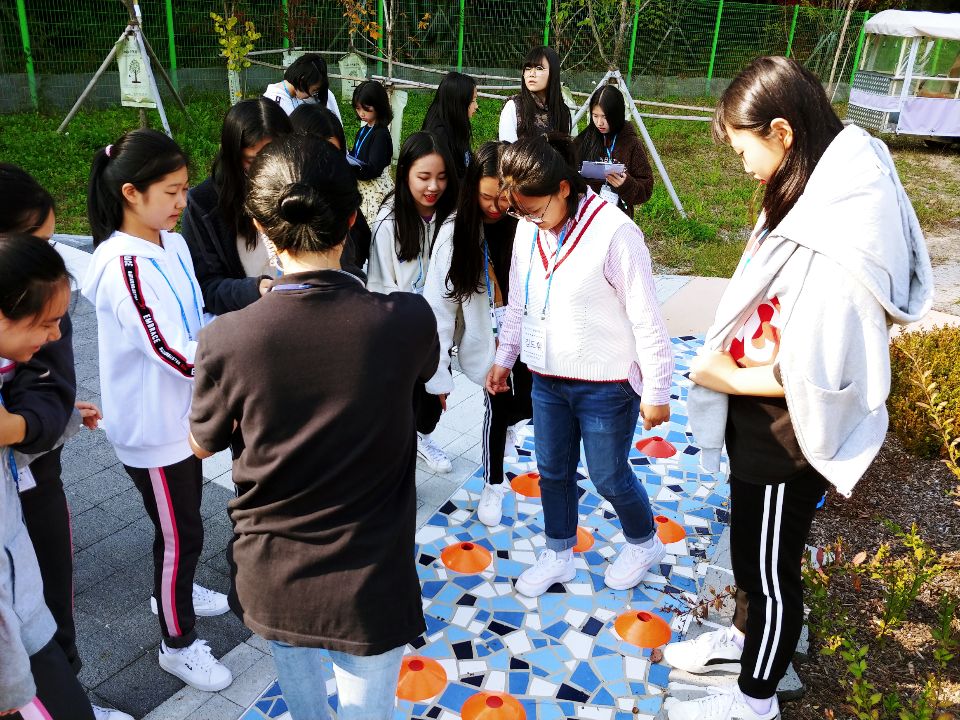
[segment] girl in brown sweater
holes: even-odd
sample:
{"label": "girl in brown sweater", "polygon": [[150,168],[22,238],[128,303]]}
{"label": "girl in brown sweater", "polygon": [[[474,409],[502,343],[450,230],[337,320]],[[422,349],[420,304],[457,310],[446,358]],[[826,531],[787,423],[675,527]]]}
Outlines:
{"label": "girl in brown sweater", "polygon": [[636,206],[645,202],[651,197],[653,186],[653,175],[642,141],[630,123],[625,122],[625,103],[621,91],[614,85],[605,85],[594,93],[590,101],[590,123],[586,131],[575,140],[581,161],[622,163],[625,167],[623,173],[608,173],[605,182],[598,180],[589,180],[588,184],[605,199],[616,204],[632,218]]}

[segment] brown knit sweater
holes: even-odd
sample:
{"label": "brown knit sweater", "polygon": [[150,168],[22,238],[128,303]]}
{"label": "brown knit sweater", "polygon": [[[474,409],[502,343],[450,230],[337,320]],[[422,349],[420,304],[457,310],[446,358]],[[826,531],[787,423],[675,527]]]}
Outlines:
{"label": "brown knit sweater", "polygon": [[[632,124],[628,122],[618,134],[613,153],[613,161],[622,163],[626,166],[627,177],[625,183],[618,188],[613,188],[620,198],[620,207],[632,217],[635,207],[647,201],[651,196],[654,182],[652,170],[643,143]],[[604,182],[600,180],[588,180],[588,184],[598,193]],[[586,157],[581,155],[581,161],[604,161],[608,159],[605,155],[598,157]],[[586,137],[586,132],[577,138],[578,149],[582,148],[582,138]]]}

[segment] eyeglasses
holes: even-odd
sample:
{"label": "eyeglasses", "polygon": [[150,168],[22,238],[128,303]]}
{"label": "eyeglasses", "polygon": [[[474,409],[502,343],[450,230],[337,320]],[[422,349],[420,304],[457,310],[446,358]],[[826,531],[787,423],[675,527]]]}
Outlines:
{"label": "eyeglasses", "polygon": [[534,224],[538,225],[544,221],[544,218],[548,211],[554,197],[552,194],[547,204],[540,213],[539,216],[535,216],[517,209],[512,205],[505,210],[506,214],[519,220],[525,220]]}
{"label": "eyeglasses", "polygon": [[548,69],[541,65],[537,65],[535,66],[525,66],[523,69],[523,74],[542,73]]}
{"label": "eyeglasses", "polygon": [[324,92],[324,97],[321,97],[322,91],[318,91],[309,95],[309,96],[314,102],[322,104],[326,102],[326,97]]}

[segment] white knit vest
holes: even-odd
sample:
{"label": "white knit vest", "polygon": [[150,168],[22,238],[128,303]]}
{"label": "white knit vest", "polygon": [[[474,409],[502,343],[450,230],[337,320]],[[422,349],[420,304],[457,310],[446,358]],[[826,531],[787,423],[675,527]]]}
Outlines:
{"label": "white knit vest", "polygon": [[[632,325],[616,292],[604,276],[604,265],[611,239],[618,229],[632,220],[590,190],[578,209],[576,223],[569,231],[557,262],[544,323],[546,334],[546,367],[530,366],[532,370],[548,376],[594,381],[610,381],[627,379],[631,365],[638,361]],[[546,298],[549,274],[554,255],[544,241],[537,242],[538,237],[546,234],[527,221],[520,221],[517,229],[514,258],[518,265],[518,280],[526,284],[532,249],[533,268],[529,275],[529,292],[528,317],[540,317]]]}

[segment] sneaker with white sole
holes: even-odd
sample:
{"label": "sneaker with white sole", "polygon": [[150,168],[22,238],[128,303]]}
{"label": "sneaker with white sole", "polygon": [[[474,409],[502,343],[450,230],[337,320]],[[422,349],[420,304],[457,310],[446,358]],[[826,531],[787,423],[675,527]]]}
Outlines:
{"label": "sneaker with white sole", "polygon": [[229,669],[212,655],[210,648],[204,640],[196,640],[189,646],[180,650],[167,648],[165,643],[161,643],[159,654],[159,663],[161,668],[191,686],[201,691],[216,692],[224,689],[232,683],[233,677]]}
{"label": "sneaker with white sole", "polygon": [[674,668],[694,674],[705,674],[719,671],[740,672],[742,649],[735,641],[736,634],[732,628],[727,627],[703,633],[694,639],[669,643],[663,649],[663,661]]}
{"label": "sneaker with white sole", "polygon": [[92,705],[93,712],[95,720],[134,720],[133,716],[118,710],[105,708],[96,705]]}
{"label": "sneaker with white sole", "polygon": [[505,458],[515,458],[519,456],[517,450],[521,443],[521,441],[516,426],[512,425],[507,427],[504,454]]}
{"label": "sneaker with white sole", "polygon": [[516,588],[518,592],[525,596],[533,598],[541,595],[545,592],[555,583],[561,583],[569,581],[575,577],[576,571],[572,554],[566,560],[553,550],[545,549],[540,554],[535,564],[523,572],[519,577],[516,583]]}
{"label": "sneaker with white sole", "polygon": [[417,449],[418,455],[433,472],[440,473],[449,473],[452,469],[452,465],[449,459],[440,447],[434,443],[430,436],[417,433]]}
{"label": "sneaker with white sole", "polygon": [[659,562],[665,555],[665,547],[657,536],[654,536],[654,544],[647,549],[633,543],[625,542],[615,561],[606,568],[605,575],[605,584],[610,588],[616,590],[624,590],[632,588],[639,584],[650,568]]}
{"label": "sneaker with white sole", "polygon": [[[216,616],[226,613],[229,609],[227,597],[225,594],[210,590],[194,583],[192,591],[192,597],[195,616],[209,617]],[[150,597],[150,604],[152,613],[156,615],[158,611],[157,601],[154,597]]]}
{"label": "sneaker with white sole", "polygon": [[749,705],[737,685],[707,688],[707,695],[701,698],[687,701],[679,701],[674,698],[668,698],[664,705],[668,720],[776,720],[780,718],[779,706],[776,697],[772,698],[769,712],[757,714]]}
{"label": "sneaker with white sole", "polygon": [[493,484],[485,483],[479,500],[477,514],[480,521],[486,526],[493,527],[500,524],[502,517],[502,504],[505,497],[510,491],[510,486],[506,481],[499,484]]}

